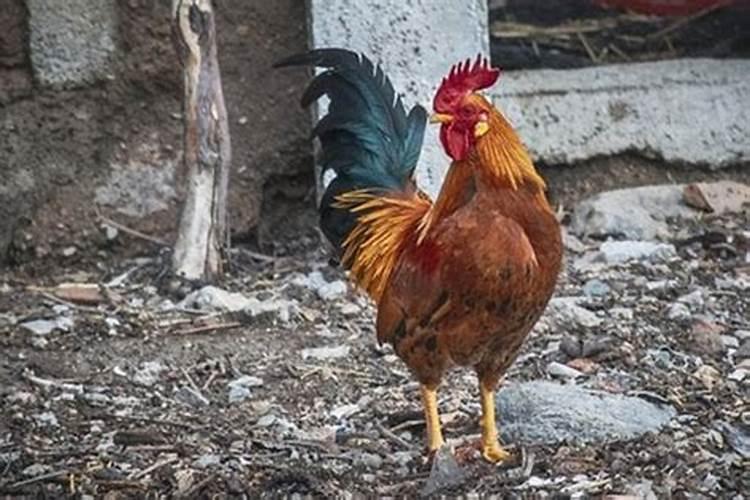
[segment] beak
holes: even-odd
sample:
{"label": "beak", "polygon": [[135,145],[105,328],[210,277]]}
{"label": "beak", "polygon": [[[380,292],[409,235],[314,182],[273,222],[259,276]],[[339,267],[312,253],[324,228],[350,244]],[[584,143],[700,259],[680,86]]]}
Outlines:
{"label": "beak", "polygon": [[432,114],[429,121],[434,124],[439,123],[440,123],[444,124],[449,123],[453,120],[453,116],[449,114],[437,113],[433,113],[435,114]]}

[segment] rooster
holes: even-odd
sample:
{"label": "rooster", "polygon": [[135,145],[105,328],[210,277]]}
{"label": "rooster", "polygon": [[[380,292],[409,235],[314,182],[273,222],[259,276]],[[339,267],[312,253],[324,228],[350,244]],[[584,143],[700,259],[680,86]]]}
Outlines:
{"label": "rooster", "polygon": [[545,196],[545,184],[508,120],[479,91],[495,84],[500,72],[480,57],[453,66],[435,94],[431,122],[440,124],[440,140],[452,162],[435,202],[417,187],[413,174],[421,150],[428,113],[419,104],[407,112],[383,71],[366,57],[343,49],[318,49],[282,60],[277,66],[308,65],[327,69],[312,80],[301,101],[305,107],[325,94],[330,100],[327,114],[319,120],[312,133],[320,140],[322,169],[335,171],[336,176],[325,191],[319,207],[321,229],[337,250],[353,281],[368,293],[377,305],[377,341],[390,343],[420,383],[427,430],[427,449],[432,453],[444,445],[437,404],[437,389],[446,371],[455,366],[473,367],[478,377],[481,402],[482,456],[493,463],[505,460],[510,454],[499,445],[493,394],[552,295],[561,265],[562,248],[559,224]]}

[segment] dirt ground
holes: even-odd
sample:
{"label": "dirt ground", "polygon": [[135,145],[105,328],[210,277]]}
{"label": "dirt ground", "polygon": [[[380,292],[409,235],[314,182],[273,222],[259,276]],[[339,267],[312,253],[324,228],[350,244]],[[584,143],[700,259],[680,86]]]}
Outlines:
{"label": "dirt ground", "polygon": [[[0,400],[0,493],[15,498],[256,498],[298,494],[329,498],[353,495],[415,496],[428,484],[431,468],[423,453],[423,426],[416,384],[390,348],[376,345],[373,328],[374,310],[361,295],[341,288],[342,273],[329,267],[312,220],[304,220],[284,233],[273,233],[277,257],[239,247],[232,253],[232,274],[221,287],[268,304],[286,304],[265,314],[216,313],[177,302],[157,292],[164,254],[155,249],[125,261],[110,248],[76,256],[45,270],[26,265],[0,273]],[[674,406],[678,414],[664,430],[632,440],[601,443],[514,444],[517,460],[501,468],[484,463],[472,446],[478,437],[478,401],[473,376],[458,370],[445,381],[439,398],[447,438],[455,446],[466,477],[442,494],[498,494],[508,498],[598,498],[613,493],[638,498],[741,498],[749,490],[747,432],[750,416],[748,378],[738,380],[736,373],[750,355],[750,268],[745,260],[749,222],[747,214],[680,223],[674,226],[678,255],[657,263],[638,261],[590,271],[575,264],[581,256],[596,250],[600,242],[569,240],[566,269],[556,295],[582,297],[584,306],[603,321],[596,329],[570,324],[548,314],[535,329],[508,376],[508,383],[551,378],[554,361],[580,370],[577,384],[617,394],[634,395]],[[99,283],[102,289],[83,303],[59,298],[52,287],[62,282]],[[51,333],[33,334],[23,325],[42,318],[61,323]],[[603,295],[587,294],[592,278],[606,282],[611,291]],[[690,313],[677,319],[669,313],[685,295]],[[571,341],[601,347],[572,354]]]}

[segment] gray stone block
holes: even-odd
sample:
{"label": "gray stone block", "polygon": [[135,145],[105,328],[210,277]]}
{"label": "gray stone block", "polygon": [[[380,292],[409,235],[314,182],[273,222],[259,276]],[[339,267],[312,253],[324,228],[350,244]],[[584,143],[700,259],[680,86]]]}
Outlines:
{"label": "gray stone block", "polygon": [[[419,102],[431,111],[434,92],[453,64],[468,57],[489,53],[487,6],[486,0],[434,0],[426,1],[404,0],[308,0],[310,30],[312,47],[340,47],[362,52],[381,64],[391,79],[397,92],[402,93],[407,107]],[[432,195],[436,195],[450,161],[440,147],[435,126],[429,126],[417,171],[418,183]]]}
{"label": "gray stone block", "polygon": [[566,441],[574,443],[605,442],[620,439],[631,439],[648,432],[657,432],[677,413],[671,406],[656,404],[641,398],[584,389],[573,385],[564,385],[543,381],[532,381],[509,385],[501,390],[498,395],[497,409],[500,420],[499,427],[505,440],[509,442],[529,444],[551,444]]}
{"label": "gray stone block", "polygon": [[115,38],[117,31],[116,0],[26,0],[29,12],[31,60],[35,77],[41,85],[56,88],[69,88],[89,84],[107,77],[110,73],[113,54],[115,50]]}
{"label": "gray stone block", "polygon": [[750,161],[750,60],[681,59],[677,60],[569,70],[545,70],[512,72],[502,75],[493,95],[495,103],[506,112],[536,159],[553,164],[562,164],[627,152],[636,152],[648,157],[674,162],[712,167],[722,167]]}

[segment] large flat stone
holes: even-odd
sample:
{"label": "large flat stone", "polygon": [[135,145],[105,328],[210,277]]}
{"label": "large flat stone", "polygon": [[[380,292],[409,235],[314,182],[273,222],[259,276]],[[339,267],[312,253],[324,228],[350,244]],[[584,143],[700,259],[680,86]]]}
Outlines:
{"label": "large flat stone", "polygon": [[667,218],[692,218],[698,213],[683,202],[684,185],[656,185],[622,189],[600,193],[584,200],[575,207],[570,228],[572,232],[579,235],[599,237],[614,236],[646,240],[658,238],[666,238],[669,234]]}
{"label": "large flat stone", "polygon": [[536,159],[552,164],[561,164],[627,152],[636,152],[645,156],[680,163],[719,167],[750,161],[750,61],[743,59],[728,60],[682,59],[669,61],[607,66],[572,70],[544,70],[512,72],[502,75],[493,95],[495,103],[507,113]]}
{"label": "large flat stone", "polygon": [[[469,0],[461,2],[453,0],[432,0],[428,2],[417,2],[398,0],[309,0],[310,28],[312,48],[341,47],[362,52],[381,64],[394,83],[397,92],[402,93],[407,107],[419,102],[430,111],[433,94],[452,64],[480,53],[489,54],[486,0]],[[425,136],[425,144],[417,171],[417,176],[421,187],[433,195],[438,191],[449,162],[437,140],[437,127],[431,126]]]}
{"label": "large flat stone", "polygon": [[59,88],[69,88],[95,82],[108,76],[115,45],[115,38],[117,31],[116,0],[28,0],[31,60],[36,79],[41,85]]}
{"label": "large flat stone", "polygon": [[573,385],[565,385],[544,381],[534,381],[515,384],[509,384],[498,393],[497,411],[500,418],[499,426],[504,438],[511,442],[519,442],[527,444],[549,444],[567,441],[575,443],[594,442],[605,442],[620,439],[631,439],[647,432],[656,432],[677,414],[672,407],[655,404],[638,397],[631,397],[584,389]]}

